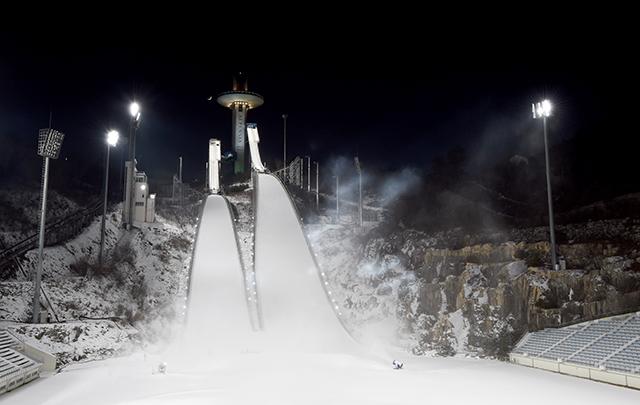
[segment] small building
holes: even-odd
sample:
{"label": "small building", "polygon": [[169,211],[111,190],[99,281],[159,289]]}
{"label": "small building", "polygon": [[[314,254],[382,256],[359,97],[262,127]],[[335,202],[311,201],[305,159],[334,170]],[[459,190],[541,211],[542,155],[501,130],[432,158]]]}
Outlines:
{"label": "small building", "polygon": [[155,222],[155,194],[151,194],[149,188],[147,175],[143,172],[135,172],[135,193],[133,218],[134,222]]}
{"label": "small building", "polygon": [[[135,181],[134,192],[133,223],[150,223],[155,222],[155,201],[156,195],[151,193],[149,188],[147,175],[143,172],[139,172],[136,170],[134,174],[134,183]],[[128,213],[128,202],[125,200],[124,209],[125,219]],[[128,171],[130,167],[129,162],[126,162]]]}

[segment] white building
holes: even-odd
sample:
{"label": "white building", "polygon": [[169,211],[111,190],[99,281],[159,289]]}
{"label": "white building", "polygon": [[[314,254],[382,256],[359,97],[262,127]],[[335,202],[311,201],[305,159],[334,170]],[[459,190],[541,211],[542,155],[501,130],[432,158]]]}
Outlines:
{"label": "white building", "polygon": [[[143,172],[139,172],[136,170],[134,174],[134,180],[135,184],[134,193],[133,220],[134,225],[137,223],[150,223],[155,222],[155,194],[151,194],[149,188],[147,175]],[[129,201],[125,200],[123,210],[124,218],[128,218],[129,206]],[[127,173],[130,169],[130,163],[126,162]]]}

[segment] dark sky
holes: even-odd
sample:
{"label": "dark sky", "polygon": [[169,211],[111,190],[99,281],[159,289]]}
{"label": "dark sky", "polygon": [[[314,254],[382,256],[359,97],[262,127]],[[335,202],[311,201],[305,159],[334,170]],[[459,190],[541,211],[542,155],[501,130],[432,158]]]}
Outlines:
{"label": "dark sky", "polygon": [[[475,41],[472,33],[462,44],[429,37],[398,38],[381,44],[374,37],[368,42],[341,43],[317,41],[307,44],[248,44],[245,52],[205,39],[147,37],[137,45],[101,41],[84,42],[62,37],[45,41],[4,33],[0,63],[0,134],[18,150],[34,147],[38,128],[47,126],[50,109],[53,113],[53,127],[67,133],[62,155],[68,161],[101,163],[102,139],[107,129],[114,128],[127,133],[127,105],[134,96],[142,106],[142,120],[137,149],[141,168],[153,176],[169,179],[178,156],[184,156],[186,179],[202,178],[209,137],[221,138],[225,151],[230,143],[231,113],[206,98],[230,89],[232,73],[240,70],[248,73],[250,89],[264,95],[265,105],[249,113],[249,121],[259,125],[263,158],[270,162],[282,156],[282,113],[288,113],[289,156],[309,154],[327,165],[338,157],[359,154],[364,164],[390,171],[405,167],[428,168],[433,157],[457,145],[464,146],[478,167],[503,155],[532,153],[540,147],[539,124],[530,118],[530,103],[547,95],[556,107],[551,133],[555,143],[594,128],[608,128],[604,141],[630,147],[636,112],[632,100],[638,93],[637,64],[627,43],[630,39],[601,38],[596,41],[579,33],[566,38],[556,38],[545,46],[537,46],[524,36],[515,44]],[[35,156],[24,157],[39,165]]]}

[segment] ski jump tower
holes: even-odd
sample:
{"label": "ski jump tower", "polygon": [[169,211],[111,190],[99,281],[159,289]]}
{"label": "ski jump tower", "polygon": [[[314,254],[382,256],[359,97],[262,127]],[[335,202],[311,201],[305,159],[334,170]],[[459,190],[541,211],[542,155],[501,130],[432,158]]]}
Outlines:
{"label": "ski jump tower", "polygon": [[210,193],[215,194],[220,193],[220,172],[221,150],[221,142],[217,139],[210,139],[209,144],[209,159],[207,165],[207,188]]}
{"label": "ski jump tower", "polygon": [[247,79],[240,72],[233,80],[233,90],[219,94],[217,102],[221,105],[232,110],[232,142],[236,157],[233,173],[243,175],[247,167],[245,156],[246,132],[246,115],[249,110],[261,106],[264,101],[263,97],[259,94],[248,91]]}

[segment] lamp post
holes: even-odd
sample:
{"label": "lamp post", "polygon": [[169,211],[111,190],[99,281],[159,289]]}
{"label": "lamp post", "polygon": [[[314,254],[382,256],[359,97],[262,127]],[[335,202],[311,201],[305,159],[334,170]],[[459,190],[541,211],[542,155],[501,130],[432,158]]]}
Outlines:
{"label": "lamp post", "polygon": [[542,118],[543,122],[543,130],[545,154],[545,164],[547,188],[548,210],[550,234],[552,270],[557,270],[557,256],[554,225],[554,219],[550,170],[548,139],[548,127],[547,118],[551,116],[552,106],[551,102],[546,99],[538,103],[532,104],[532,108],[533,118],[536,119]]}
{"label": "lamp post", "polygon": [[136,131],[139,125],[141,113],[140,112],[140,107],[138,103],[134,101],[129,105],[129,111],[131,116],[129,132],[129,163],[130,165],[127,178],[127,189],[125,202],[127,205],[127,213],[126,218],[122,218],[126,224],[127,231],[131,229],[133,221],[134,200],[135,194],[135,184],[134,180],[135,164],[135,144]]}
{"label": "lamp post", "polygon": [[315,186],[315,196],[316,206],[316,210],[319,210],[319,162],[315,162],[316,171]]}
{"label": "lamp post", "polygon": [[286,170],[287,165],[286,148],[287,123],[287,119],[288,115],[286,114],[282,114],[283,122],[283,168]]}
{"label": "lamp post", "polygon": [[363,226],[363,211],[362,188],[362,172],[360,162],[358,157],[355,157],[354,160],[356,168],[358,175],[358,188],[359,192],[358,205],[358,224],[360,228]]}
{"label": "lamp post", "polygon": [[103,264],[103,257],[105,233],[105,224],[107,211],[108,191],[109,168],[110,154],[110,148],[116,146],[119,138],[119,132],[112,130],[107,133],[106,144],[105,169],[104,180],[103,212],[101,224],[101,233],[98,260],[99,267],[102,268]]}
{"label": "lamp post", "polygon": [[311,181],[311,161],[310,156],[307,156],[307,192],[310,193],[311,189],[311,185],[310,187]]}
{"label": "lamp post", "polygon": [[51,128],[47,128],[39,130],[38,145],[38,155],[43,157],[42,195],[41,204],[41,210],[39,230],[38,264],[34,276],[34,295],[32,305],[32,323],[39,323],[41,279],[43,260],[44,239],[45,235],[46,210],[48,182],[49,162],[50,158],[54,159],[58,158],[62,143],[64,138],[64,134]]}
{"label": "lamp post", "polygon": [[336,180],[336,192],[335,190],[336,198],[336,223],[338,224],[340,219],[339,204],[339,175],[337,175],[335,176]]}

